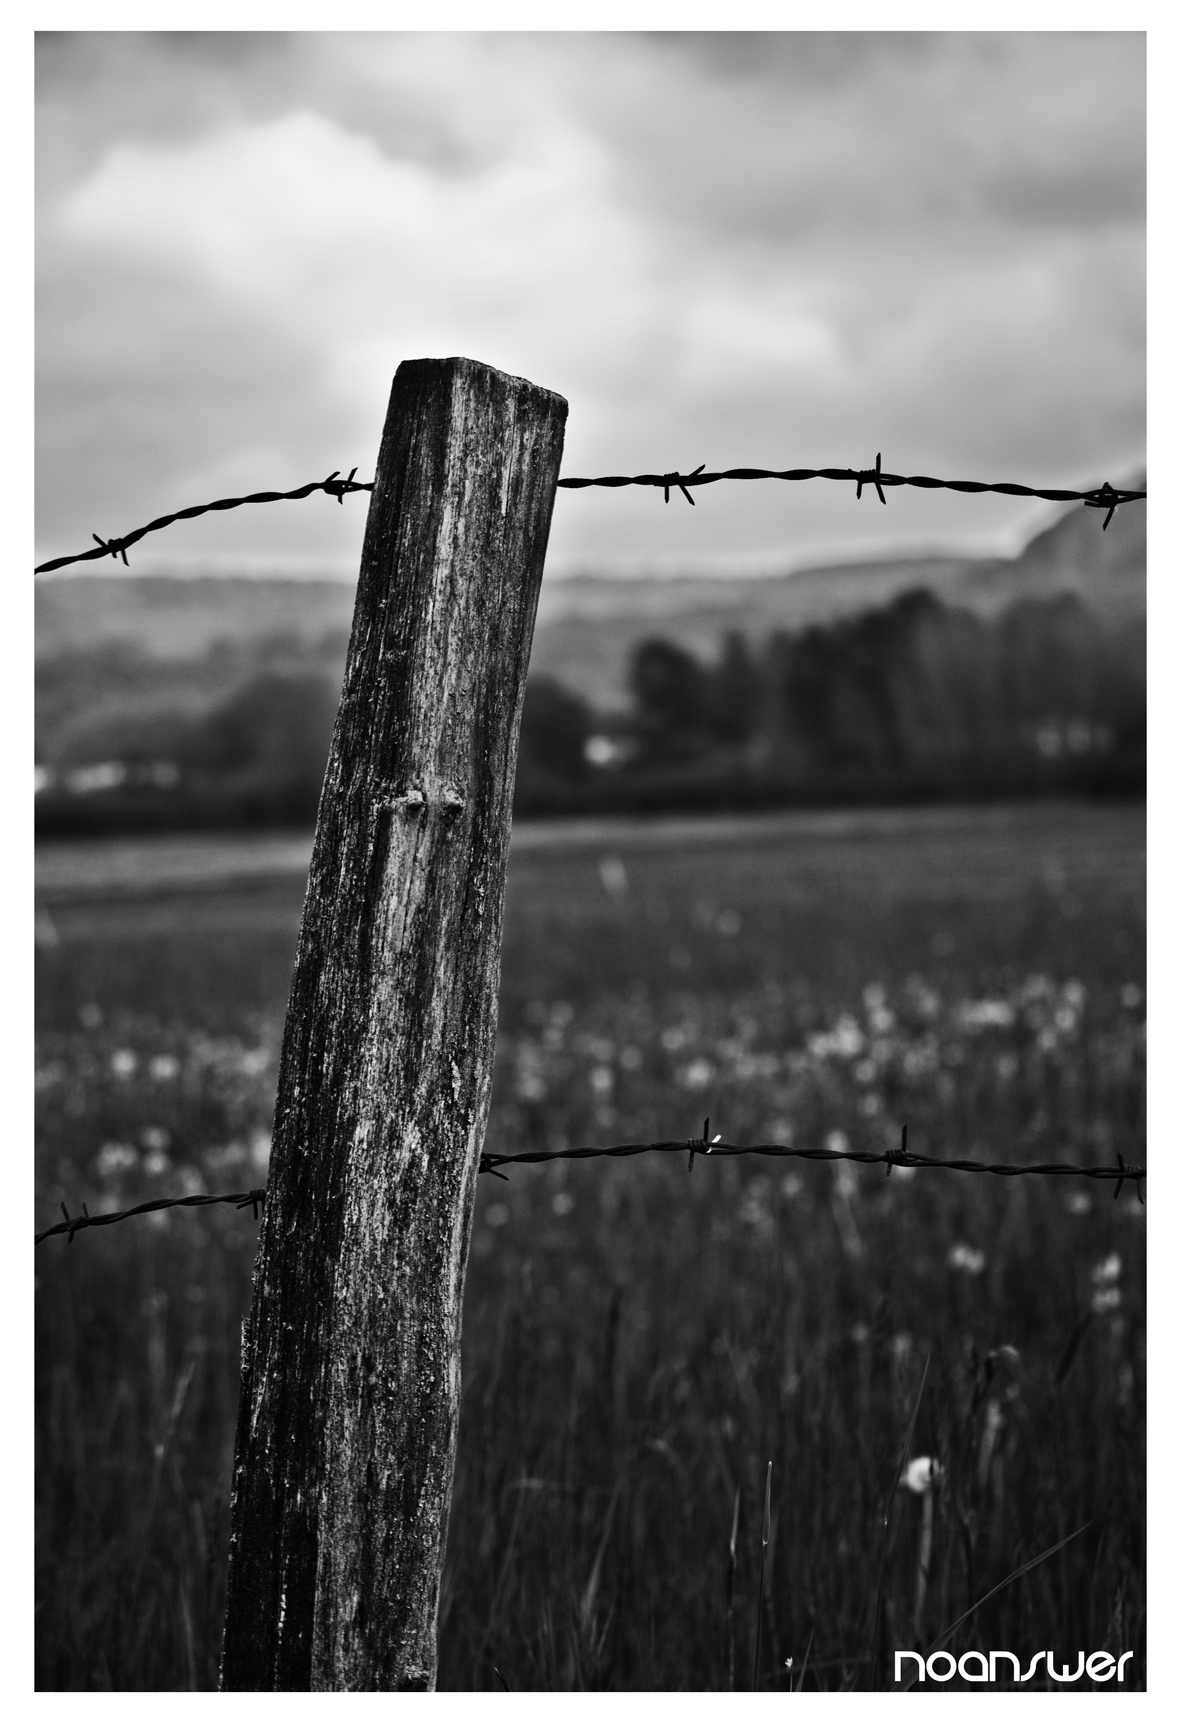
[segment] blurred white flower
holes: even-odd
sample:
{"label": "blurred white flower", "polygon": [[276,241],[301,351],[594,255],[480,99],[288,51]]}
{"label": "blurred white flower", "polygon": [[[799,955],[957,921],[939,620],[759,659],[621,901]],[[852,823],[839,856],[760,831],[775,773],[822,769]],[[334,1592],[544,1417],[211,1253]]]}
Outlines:
{"label": "blurred white flower", "polygon": [[863,988],[863,999],[866,1009],[866,1016],[869,1027],[875,1035],[887,1035],[896,1025],[896,1014],[886,1006],[886,988],[881,983],[872,983]]}
{"label": "blurred white flower", "polygon": [[1120,1001],[1126,1010],[1134,1010],[1142,1003],[1144,996],[1142,989],[1134,983],[1124,984],[1120,991]]}
{"label": "blurred white flower", "polygon": [[784,1176],[780,1184],[780,1192],[787,1200],[793,1200],[803,1191],[803,1180],[799,1174],[793,1172]]}
{"label": "blurred white flower", "polygon": [[1092,1201],[1089,1195],[1083,1191],[1075,1191],[1067,1195],[1064,1205],[1068,1213],[1075,1215],[1084,1215],[1090,1212],[1092,1207]]}
{"label": "blurred white flower", "polygon": [[965,1243],[961,1242],[954,1245],[950,1251],[947,1259],[950,1267],[974,1276],[983,1272],[986,1262],[985,1254]]}
{"label": "blurred white flower", "polygon": [[606,1097],[610,1096],[613,1091],[615,1080],[614,1073],[608,1066],[596,1066],[589,1072],[589,1080],[591,1088],[597,1096]]}
{"label": "blurred white flower", "polygon": [[1122,1272],[1122,1262],[1120,1256],[1116,1253],[1112,1253],[1096,1264],[1091,1273],[1091,1279],[1093,1284],[1100,1287],[1110,1285],[1118,1281]]}
{"label": "blurred white flower", "polygon": [[1090,1307],[1093,1313],[1097,1315],[1109,1314],[1120,1307],[1121,1301],[1121,1293],[1118,1286],[1101,1287],[1093,1293]]}
{"label": "blurred white flower", "polygon": [[249,1146],[251,1159],[256,1169],[260,1172],[265,1173],[269,1165],[272,1145],[271,1135],[267,1132],[259,1130],[252,1135]]}
{"label": "blurred white flower", "polygon": [[505,1204],[497,1202],[490,1205],[485,1215],[485,1223],[492,1228],[498,1228],[504,1226],[509,1221],[510,1215],[509,1209]]}
{"label": "blurred white flower", "polygon": [[158,1054],[151,1059],[148,1067],[151,1078],[156,1081],[166,1081],[174,1079],[180,1072],[180,1062],[176,1057],[170,1054]]}
{"label": "blurred white flower", "polygon": [[847,1152],[849,1148],[849,1140],[844,1132],[839,1130],[832,1130],[826,1137],[824,1146],[831,1154],[842,1154]]}
{"label": "blurred white flower", "polygon": [[679,1072],[678,1079],[684,1087],[694,1089],[703,1089],[711,1082],[715,1074],[713,1065],[705,1058],[697,1058]]}
{"label": "blurred white flower", "polygon": [[554,1214],[559,1217],[564,1217],[572,1211],[575,1205],[573,1197],[567,1192],[560,1191],[553,1197],[551,1206]]}
{"label": "blurred white flower", "polygon": [[689,1037],[685,1028],[679,1025],[671,1025],[662,1031],[660,1037],[661,1043],[665,1050],[671,1053],[678,1052],[687,1044]]}
{"label": "blurred white flower", "polygon": [[1001,1000],[983,999],[974,1001],[964,1001],[959,1007],[956,1014],[959,1025],[970,1032],[990,1028],[1010,1028],[1016,1020],[1016,1012],[1010,1004]]}
{"label": "blurred white flower", "polygon": [[167,1149],[171,1140],[169,1131],[158,1126],[147,1126],[140,1133],[140,1144],[149,1151],[161,1151]]}
{"label": "blurred white flower", "polygon": [[766,1178],[760,1176],[753,1180],[745,1191],[738,1211],[740,1221],[765,1233],[773,1232],[774,1222],[768,1206],[769,1182]]}
{"label": "blurred white flower", "polygon": [[[218,1172],[242,1166],[248,1158],[248,1151],[245,1144],[239,1141],[231,1141],[207,1152],[204,1158],[207,1169]],[[161,1156],[160,1158],[167,1166],[167,1157]]]}
{"label": "blurred white flower", "polygon": [[619,1057],[619,1063],[625,1070],[635,1071],[641,1068],[643,1061],[643,1057],[640,1049],[634,1046],[625,1046],[621,1051]]}
{"label": "blurred white flower", "polygon": [[857,1195],[859,1187],[857,1167],[855,1163],[842,1162],[835,1164],[834,1181],[837,1195],[848,1202]]}
{"label": "blurred white flower", "polygon": [[716,922],[716,932],[725,937],[733,937],[741,931],[742,925],[742,919],[739,913],[731,909],[725,909],[719,915]]}
{"label": "blurred white flower", "polygon": [[938,1461],[928,1455],[912,1460],[907,1467],[903,1480],[905,1487],[916,1494],[924,1495],[929,1491],[941,1475],[942,1469]]}
{"label": "blurred white flower", "polygon": [[927,1034],[907,1048],[903,1056],[903,1068],[906,1076],[910,1078],[918,1078],[929,1074],[937,1068],[939,1063],[939,1045],[934,1035]]}
{"label": "blurred white flower", "polygon": [[599,862],[599,873],[604,890],[611,899],[617,901],[627,896],[629,886],[628,877],[625,865],[618,856],[603,856]]}
{"label": "blurred white flower", "polygon": [[139,1160],[138,1152],[133,1146],[119,1142],[107,1142],[101,1148],[94,1163],[96,1172],[101,1179],[112,1178],[136,1166]]}
{"label": "blurred white flower", "polygon": [[130,1078],[136,1072],[138,1060],[135,1053],[130,1049],[123,1048],[115,1051],[112,1055],[110,1061],[110,1069],[115,1076],[124,1079]]}
{"label": "blurred white flower", "polygon": [[929,1019],[938,1015],[941,1003],[939,994],[917,975],[911,975],[904,986],[908,1001],[918,1014]]}
{"label": "blurred white flower", "polygon": [[831,1033],[830,1038],[833,1050],[841,1058],[854,1058],[861,1052],[865,1043],[865,1037],[854,1017],[844,1013],[838,1020]]}

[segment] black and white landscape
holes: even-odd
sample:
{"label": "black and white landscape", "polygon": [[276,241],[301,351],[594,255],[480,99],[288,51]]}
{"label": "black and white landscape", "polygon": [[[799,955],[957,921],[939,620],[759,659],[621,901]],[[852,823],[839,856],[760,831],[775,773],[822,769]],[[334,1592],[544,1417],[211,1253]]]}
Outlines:
{"label": "black and white landscape", "polygon": [[[552,1157],[480,1173],[468,1237],[455,1479],[438,1591],[436,1664],[405,1684],[455,1691],[1127,1691],[1147,1688],[1146,1012],[1147,502],[1104,514],[1076,503],[871,487],[815,481],[673,489],[558,490],[525,688],[508,857],[494,1073],[484,1155]],[[38,42],[38,560],[71,555],[174,509],[374,466],[392,377],[402,360],[463,354],[566,396],[565,475],[828,464],[1083,490],[1105,481],[1144,491],[1144,35],[1031,33],[42,33]],[[44,1236],[36,1257],[36,1684],[42,1690],[215,1690],[222,1656],[242,1342],[266,1186],[285,1141],[275,1118],[289,991],[353,614],[368,497],[318,495],[183,521],[110,558],[37,577],[36,1229],[172,1198],[242,1196]],[[409,1176],[400,1146],[364,1200],[377,1226]],[[334,1360],[365,1404],[391,1360]],[[312,1515],[324,1565],[338,1560],[329,1479]],[[652,1144],[666,1152],[564,1160],[563,1150]],[[927,1167],[926,1158],[1005,1166],[1015,1176]],[[709,1156],[704,1137],[776,1154]]]}

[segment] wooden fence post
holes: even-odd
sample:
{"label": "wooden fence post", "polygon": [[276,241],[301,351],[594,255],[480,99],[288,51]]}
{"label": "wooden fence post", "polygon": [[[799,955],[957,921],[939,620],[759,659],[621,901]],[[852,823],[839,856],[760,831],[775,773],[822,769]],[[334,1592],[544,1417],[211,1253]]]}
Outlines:
{"label": "wooden fence post", "polygon": [[243,1353],[234,1474],[222,1690],[391,1690],[435,1687],[438,1598],[458,1426],[461,1298],[494,1054],[503,898],[520,711],[568,408],[562,397],[464,358],[404,362],[394,378],[367,523],[344,686],[322,796],[284,1037],[271,1167]]}

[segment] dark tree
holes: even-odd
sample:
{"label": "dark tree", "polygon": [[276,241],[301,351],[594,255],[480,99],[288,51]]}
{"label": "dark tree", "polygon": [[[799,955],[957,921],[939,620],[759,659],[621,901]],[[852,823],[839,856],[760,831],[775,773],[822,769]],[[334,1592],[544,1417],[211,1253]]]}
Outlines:
{"label": "dark tree", "polygon": [[538,674],[530,677],[527,682],[522,716],[518,758],[518,783],[525,784],[547,779],[561,783],[578,782],[588,774],[585,746],[592,730],[592,714],[587,702],[569,690],[555,677]]}
{"label": "dark tree", "polygon": [[725,746],[743,746],[753,738],[761,722],[763,695],[761,669],[751,653],[744,635],[731,630],[726,636],[720,660],[712,676],[711,727],[714,737]]}
{"label": "dark tree", "polygon": [[698,754],[707,743],[711,707],[709,674],[692,653],[661,639],[648,639],[633,648],[629,678],[634,704],[638,741],[642,755],[656,761],[681,759]]}

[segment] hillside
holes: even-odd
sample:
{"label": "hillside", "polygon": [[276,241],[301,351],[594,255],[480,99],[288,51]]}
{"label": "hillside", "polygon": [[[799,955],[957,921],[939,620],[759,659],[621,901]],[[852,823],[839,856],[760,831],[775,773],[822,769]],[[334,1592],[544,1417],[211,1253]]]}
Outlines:
{"label": "hillside", "polygon": [[[620,710],[627,704],[626,669],[632,648],[655,634],[708,659],[715,657],[726,632],[740,629],[755,644],[778,630],[794,631],[880,606],[907,589],[927,588],[943,600],[991,617],[1020,597],[1042,598],[1069,591],[1105,622],[1121,624],[1143,618],[1146,605],[1146,505],[1132,503],[1119,512],[1105,534],[1097,511],[1072,508],[1011,559],[913,558],[823,566],[771,577],[612,577],[585,575],[542,583],[531,669],[556,677],[603,711]],[[259,649],[309,655],[329,673],[339,674],[352,613],[353,589],[348,582],[262,578],[180,578],[85,575],[41,580],[36,592],[36,649],[39,662],[109,646],[124,646],[173,665],[201,660],[221,641],[242,657]]]}

